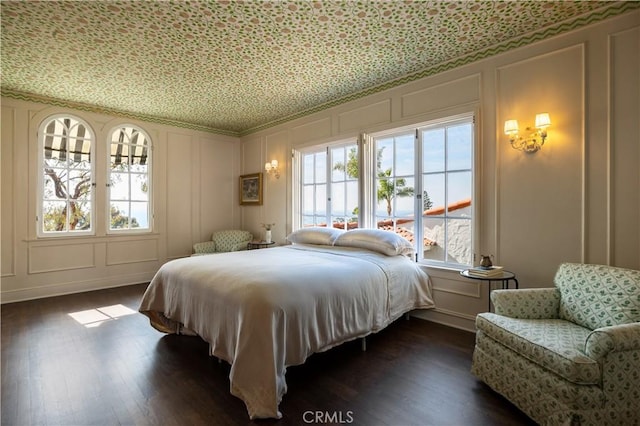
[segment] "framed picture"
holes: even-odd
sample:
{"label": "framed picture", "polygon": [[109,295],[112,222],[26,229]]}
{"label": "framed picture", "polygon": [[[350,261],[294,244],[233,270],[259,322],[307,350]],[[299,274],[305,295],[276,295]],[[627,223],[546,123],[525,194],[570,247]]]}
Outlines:
{"label": "framed picture", "polygon": [[262,173],[253,173],[255,174],[241,175],[239,184],[240,192],[240,205],[262,205],[263,200],[262,193],[263,190],[262,185]]}

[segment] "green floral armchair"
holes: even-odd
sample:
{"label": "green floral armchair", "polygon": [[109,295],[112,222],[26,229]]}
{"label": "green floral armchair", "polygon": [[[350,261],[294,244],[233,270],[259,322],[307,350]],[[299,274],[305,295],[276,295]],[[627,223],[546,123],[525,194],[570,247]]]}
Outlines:
{"label": "green floral armchair", "polygon": [[496,313],[480,313],[476,319],[477,333],[472,365],[472,372],[497,392],[504,396],[539,424],[562,425],[640,425],[640,271],[599,265],[565,263],[560,265],[554,280],[555,288],[492,291],[491,297]]}
{"label": "green floral armchair", "polygon": [[210,241],[193,244],[194,256],[199,255],[246,250],[248,243],[254,238],[250,232],[242,230],[226,230],[214,232]]}

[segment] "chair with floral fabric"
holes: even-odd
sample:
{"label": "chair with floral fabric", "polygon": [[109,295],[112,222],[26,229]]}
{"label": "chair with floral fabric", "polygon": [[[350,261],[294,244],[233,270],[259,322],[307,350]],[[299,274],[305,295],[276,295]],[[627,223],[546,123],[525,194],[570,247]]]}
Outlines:
{"label": "chair with floral fabric", "polygon": [[246,250],[248,243],[254,238],[250,232],[242,230],[224,230],[215,232],[212,235],[211,241],[207,241],[194,244],[194,256],[199,255]]}
{"label": "chair with floral fabric", "polygon": [[565,263],[560,266],[554,278],[555,288],[512,290],[494,290],[491,295],[496,313],[480,313],[476,319],[476,344],[473,356],[472,372],[493,389],[505,397],[538,423],[553,425],[640,425],[640,271],[600,265]]}

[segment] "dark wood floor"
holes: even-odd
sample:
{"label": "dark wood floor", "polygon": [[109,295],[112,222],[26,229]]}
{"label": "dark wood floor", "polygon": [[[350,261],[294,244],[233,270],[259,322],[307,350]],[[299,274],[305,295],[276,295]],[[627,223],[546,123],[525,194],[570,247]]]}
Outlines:
{"label": "dark wood floor", "polygon": [[124,315],[104,309],[114,318],[88,328],[68,314],[119,304],[136,311],[146,284],[6,305],[1,306],[1,360],[2,368],[1,425],[243,425],[297,425],[319,423],[366,425],[523,425],[534,424],[511,404],[474,378],[469,371],[474,339],[473,334],[418,319],[400,320],[368,339],[368,351],[362,352],[358,341],[348,343],[324,353],[314,355],[302,366],[290,367],[287,373],[288,391],[281,404],[283,420],[249,421],[243,402],[229,394],[229,366],[207,356],[207,344],[196,337],[162,335],[150,327],[147,318],[137,313]]}

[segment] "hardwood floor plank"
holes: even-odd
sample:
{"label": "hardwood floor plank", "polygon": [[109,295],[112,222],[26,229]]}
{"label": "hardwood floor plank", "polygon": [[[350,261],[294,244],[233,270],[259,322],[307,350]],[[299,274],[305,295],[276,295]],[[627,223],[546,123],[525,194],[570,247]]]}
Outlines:
{"label": "hardwood floor plank", "polygon": [[[367,352],[362,352],[359,339],[313,356],[304,364],[287,368],[288,391],[280,406],[284,419],[250,421],[243,402],[229,393],[229,365],[208,356],[208,345],[197,337],[165,335],[150,327],[148,319],[137,313],[138,304],[146,284],[127,287],[4,305],[1,309],[1,372],[2,376],[1,425],[225,425],[304,425],[319,420],[332,424],[375,425],[530,425],[535,424],[507,401],[476,380],[469,371],[474,344],[474,334],[417,319],[399,320],[381,332],[367,338]],[[69,314],[107,307],[119,304],[136,312],[96,323],[82,324]]]}

